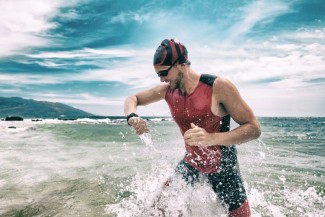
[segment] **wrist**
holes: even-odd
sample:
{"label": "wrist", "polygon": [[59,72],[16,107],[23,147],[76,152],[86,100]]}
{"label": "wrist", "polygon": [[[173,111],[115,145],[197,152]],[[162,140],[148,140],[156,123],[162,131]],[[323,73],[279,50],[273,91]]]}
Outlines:
{"label": "wrist", "polygon": [[128,125],[132,126],[131,125],[129,122],[129,119],[133,117],[140,117],[135,113],[130,113],[130,114],[126,116],[127,121]]}
{"label": "wrist", "polygon": [[217,133],[209,133],[208,136],[208,146],[213,146],[218,145],[217,139],[218,135]]}

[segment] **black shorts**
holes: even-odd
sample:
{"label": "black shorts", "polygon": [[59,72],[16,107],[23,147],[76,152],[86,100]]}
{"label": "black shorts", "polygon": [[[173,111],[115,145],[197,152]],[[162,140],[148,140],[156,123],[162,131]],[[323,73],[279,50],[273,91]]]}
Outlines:
{"label": "black shorts", "polygon": [[244,203],[247,198],[246,192],[240,174],[238,167],[231,167],[231,169],[224,170],[219,173],[215,173],[207,174],[201,172],[197,170],[190,165],[184,160],[180,161],[176,168],[176,173],[181,174],[184,180],[189,184],[193,184],[199,181],[200,176],[207,178],[208,182],[212,187],[214,192],[216,193],[218,197],[224,204],[226,208],[230,211],[232,211],[238,208]]}

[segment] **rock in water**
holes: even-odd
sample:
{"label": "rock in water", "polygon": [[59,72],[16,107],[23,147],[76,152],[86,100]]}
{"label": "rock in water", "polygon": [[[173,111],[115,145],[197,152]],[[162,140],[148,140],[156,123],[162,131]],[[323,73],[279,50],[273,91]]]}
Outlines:
{"label": "rock in water", "polygon": [[7,116],[5,119],[5,121],[23,121],[24,119],[22,117],[16,116]]}

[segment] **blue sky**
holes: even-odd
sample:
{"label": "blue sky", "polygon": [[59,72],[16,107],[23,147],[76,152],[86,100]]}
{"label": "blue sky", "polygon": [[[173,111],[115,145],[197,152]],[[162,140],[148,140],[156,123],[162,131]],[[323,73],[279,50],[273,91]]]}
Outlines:
{"label": "blue sky", "polygon": [[[200,73],[208,73],[225,77],[233,82],[258,116],[325,116],[325,4],[323,0],[231,0],[227,1],[215,0],[153,1],[135,0],[66,0],[0,0],[0,7],[2,11],[0,15],[0,96],[9,97],[13,96],[64,103],[98,115],[123,115],[123,102],[127,96],[159,84],[159,80],[153,69],[152,62],[154,51],[164,38],[177,38],[187,46],[193,69]],[[139,115],[169,115],[168,108],[163,102],[138,109]]]}

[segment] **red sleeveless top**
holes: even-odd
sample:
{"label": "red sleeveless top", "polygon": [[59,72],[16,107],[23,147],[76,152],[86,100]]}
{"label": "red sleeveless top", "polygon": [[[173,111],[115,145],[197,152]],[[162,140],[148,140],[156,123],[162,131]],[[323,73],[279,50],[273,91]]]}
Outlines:
{"label": "red sleeveless top", "polygon": [[[191,123],[193,123],[199,127],[204,128],[209,133],[213,133],[223,131],[222,118],[214,115],[211,110],[212,94],[212,85],[215,77],[208,83],[201,77],[201,78],[195,90],[191,94],[183,96],[179,89],[171,90],[173,89],[168,89],[165,96],[165,99],[169,106],[173,118],[178,125],[183,136],[187,130],[191,129]],[[186,150],[185,161],[198,170],[204,173],[216,173],[220,171],[222,156],[221,146],[217,144],[214,146],[205,147],[191,146],[185,143]],[[228,120],[224,124],[229,124]]]}

